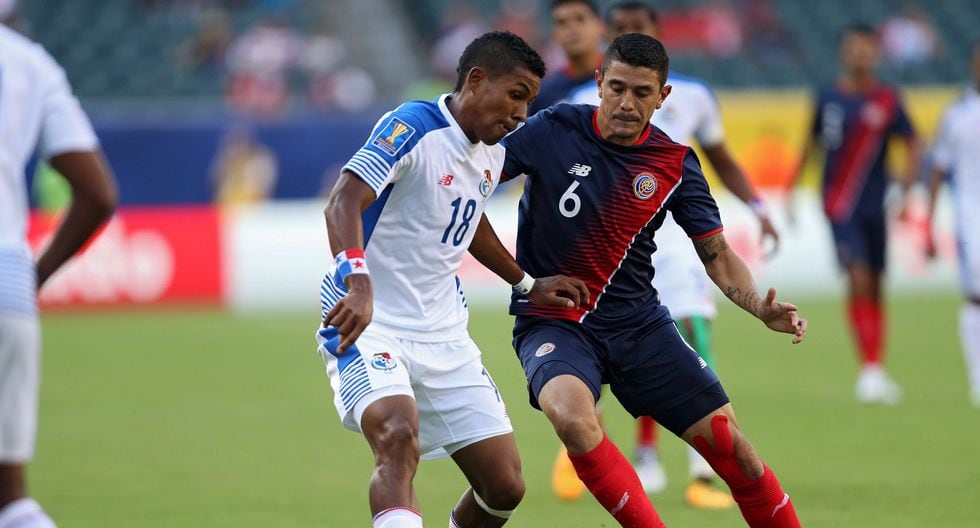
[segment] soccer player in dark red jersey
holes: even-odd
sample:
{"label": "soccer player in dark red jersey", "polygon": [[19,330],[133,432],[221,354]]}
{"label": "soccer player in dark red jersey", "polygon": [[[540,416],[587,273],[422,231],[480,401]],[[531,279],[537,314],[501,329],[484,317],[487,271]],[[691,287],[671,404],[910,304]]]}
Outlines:
{"label": "soccer player in dark red jersey", "polygon": [[818,142],[827,153],[823,177],[823,197],[824,211],[831,225],[838,259],[847,276],[848,313],[862,365],[855,391],[858,401],[864,403],[897,404],[901,397],[901,388],[885,374],[883,342],[886,330],[883,303],[883,278],[886,256],[886,229],[885,196],[888,185],[885,163],[890,136],[897,135],[905,138],[908,150],[908,171],[902,183],[905,190],[913,182],[920,163],[921,146],[895,87],[878,82],[875,75],[879,54],[878,36],[870,26],[859,24],[845,28],[840,41],[840,54],[843,70],[835,85],[820,90],[816,96],[814,115],[794,184],[798,179],[813,144]]}
{"label": "soccer player in dark red jersey", "polygon": [[739,428],[727,396],[714,372],[682,338],[651,282],[655,271],[650,258],[656,247],[654,234],[668,211],[691,238],[709,276],[731,300],[775,331],[793,334],[795,344],[804,340],[808,324],[791,304],[776,301],[774,288],[760,295],[745,264],[726,243],[718,210],[692,149],[676,143],[649,122],[652,114],[669,94],[667,55],[659,40],[631,32],[612,41],[598,76],[601,106],[559,104],[530,118],[526,124],[505,139],[504,178],[527,174],[519,212],[517,261],[531,276],[561,273],[584,281],[590,293],[578,308],[532,306],[522,294],[514,293],[510,311],[516,317],[514,345],[526,373],[531,401],[552,423],[583,483],[622,527],[664,527],[629,461],[603,433],[595,410],[601,386],[606,384],[631,415],[652,417],[698,450],[729,487],[749,527],[788,528],[801,526],[792,503],[772,471],[765,466]]}

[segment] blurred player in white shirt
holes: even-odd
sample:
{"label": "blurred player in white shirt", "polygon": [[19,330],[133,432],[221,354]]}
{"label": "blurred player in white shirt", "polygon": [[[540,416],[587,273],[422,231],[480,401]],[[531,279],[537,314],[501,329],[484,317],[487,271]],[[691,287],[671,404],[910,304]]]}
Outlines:
{"label": "blurred player in white shirt", "polygon": [[[81,247],[110,215],[116,200],[115,186],[99,151],[96,137],[89,122],[72,93],[64,72],[42,48],[0,23],[0,528],[49,528],[55,525],[37,503],[27,496],[25,466],[33,457],[37,419],[41,341],[36,294],[47,279]],[[72,189],[72,202],[50,244],[35,261],[32,257],[26,238],[29,209],[25,167],[34,150],[66,178]],[[10,15],[14,7],[12,0],[0,0],[0,21]]]}
{"label": "blurred player in white shirt", "polygon": [[980,407],[980,228],[980,208],[980,133],[980,41],[974,44],[972,57],[973,85],[968,87],[960,99],[950,105],[943,116],[932,154],[933,167],[930,189],[927,256],[935,256],[935,246],[932,240],[932,225],[937,195],[943,181],[949,178],[951,187],[956,191],[952,193],[956,219],[962,288],[966,301],[961,309],[960,320],[961,339],[969,375],[971,400],[974,406]]}
{"label": "blurred player in white shirt", "polygon": [[[759,220],[763,241],[768,237],[772,242],[772,252],[777,248],[778,234],[768,217],[767,208],[727,149],[718,103],[704,81],[670,72],[667,82],[672,88],[661,109],[653,113],[652,123],[677,142],[688,145],[695,139],[722,182],[736,196],[751,207]],[[714,370],[715,364],[710,338],[710,323],[717,313],[713,295],[713,287],[687,236],[668,212],[662,228],[656,232],[657,249],[652,259],[658,273],[654,281],[662,304],[668,307],[683,336]],[[610,41],[625,33],[639,33],[658,38],[660,33],[655,10],[644,1],[623,1],[612,4],[606,13],[606,28]],[[656,424],[650,417],[638,419],[638,434],[635,458],[636,468],[647,492],[660,492],[666,487],[666,476],[659,462],[656,445]],[[692,506],[713,509],[734,507],[734,503],[728,493],[710,486],[717,475],[695,450],[690,449],[690,475],[692,479],[687,491],[687,500]],[[599,105],[597,82],[592,80],[571,93],[568,102]]]}

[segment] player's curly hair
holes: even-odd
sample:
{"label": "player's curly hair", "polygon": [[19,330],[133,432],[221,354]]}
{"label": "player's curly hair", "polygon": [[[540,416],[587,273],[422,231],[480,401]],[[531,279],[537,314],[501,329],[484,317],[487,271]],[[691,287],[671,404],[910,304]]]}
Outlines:
{"label": "player's curly hair", "polygon": [[519,68],[524,68],[541,79],[547,71],[544,62],[538,53],[525,41],[520,37],[510,32],[504,31],[491,31],[477,38],[468,45],[461,55],[457,69],[458,78],[454,91],[459,92],[462,88],[467,75],[472,68],[478,67],[485,71],[489,77],[510,73]]}
{"label": "player's curly hair", "polygon": [[666,81],[669,69],[669,59],[665,49],[660,41],[652,37],[638,33],[627,33],[616,38],[609,46],[606,52],[602,68],[603,75],[613,61],[621,62],[630,66],[650,68],[660,73],[662,81]]}

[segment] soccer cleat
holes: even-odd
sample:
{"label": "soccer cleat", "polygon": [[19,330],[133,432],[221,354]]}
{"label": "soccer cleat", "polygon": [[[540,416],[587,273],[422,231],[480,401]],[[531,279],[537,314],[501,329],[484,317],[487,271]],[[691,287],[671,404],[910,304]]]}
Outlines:
{"label": "soccer cleat", "polygon": [[557,497],[561,500],[569,502],[574,502],[581,498],[585,491],[585,486],[579,478],[576,471],[569,458],[565,447],[561,446],[555,461],[552,473],[552,488]]}
{"label": "soccer cleat", "polygon": [[664,491],[667,485],[667,480],[666,475],[660,463],[658,453],[656,448],[648,447],[639,447],[636,451],[634,461],[634,467],[644,489],[648,493],[659,493]]}
{"label": "soccer cleat", "polygon": [[689,484],[686,491],[686,500],[689,505],[695,508],[702,509],[710,509],[715,510],[730,509],[735,506],[735,502],[731,495],[727,492],[713,487],[710,482],[700,479],[696,479]]}
{"label": "soccer cleat", "polygon": [[882,368],[877,366],[862,367],[854,392],[859,403],[870,404],[896,405],[901,401],[902,391],[899,385],[888,377]]}

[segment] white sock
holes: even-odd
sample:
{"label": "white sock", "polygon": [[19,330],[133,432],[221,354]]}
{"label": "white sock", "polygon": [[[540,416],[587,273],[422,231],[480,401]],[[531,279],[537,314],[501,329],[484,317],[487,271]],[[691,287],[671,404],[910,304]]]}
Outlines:
{"label": "white sock", "polygon": [[692,447],[688,446],[689,456],[689,473],[690,477],[695,478],[713,479],[717,477],[716,473],[707,461]]}
{"label": "white sock", "polygon": [[421,515],[413,510],[402,507],[395,508],[390,508],[379,513],[373,518],[372,523],[373,528],[423,528]]}
{"label": "white sock", "polygon": [[56,528],[54,522],[50,519],[37,502],[29,498],[23,498],[15,501],[9,504],[0,511],[0,528]]}
{"label": "white sock", "polygon": [[976,391],[980,390],[980,305],[968,302],[962,307],[960,317],[960,334],[969,378],[972,390]]}

